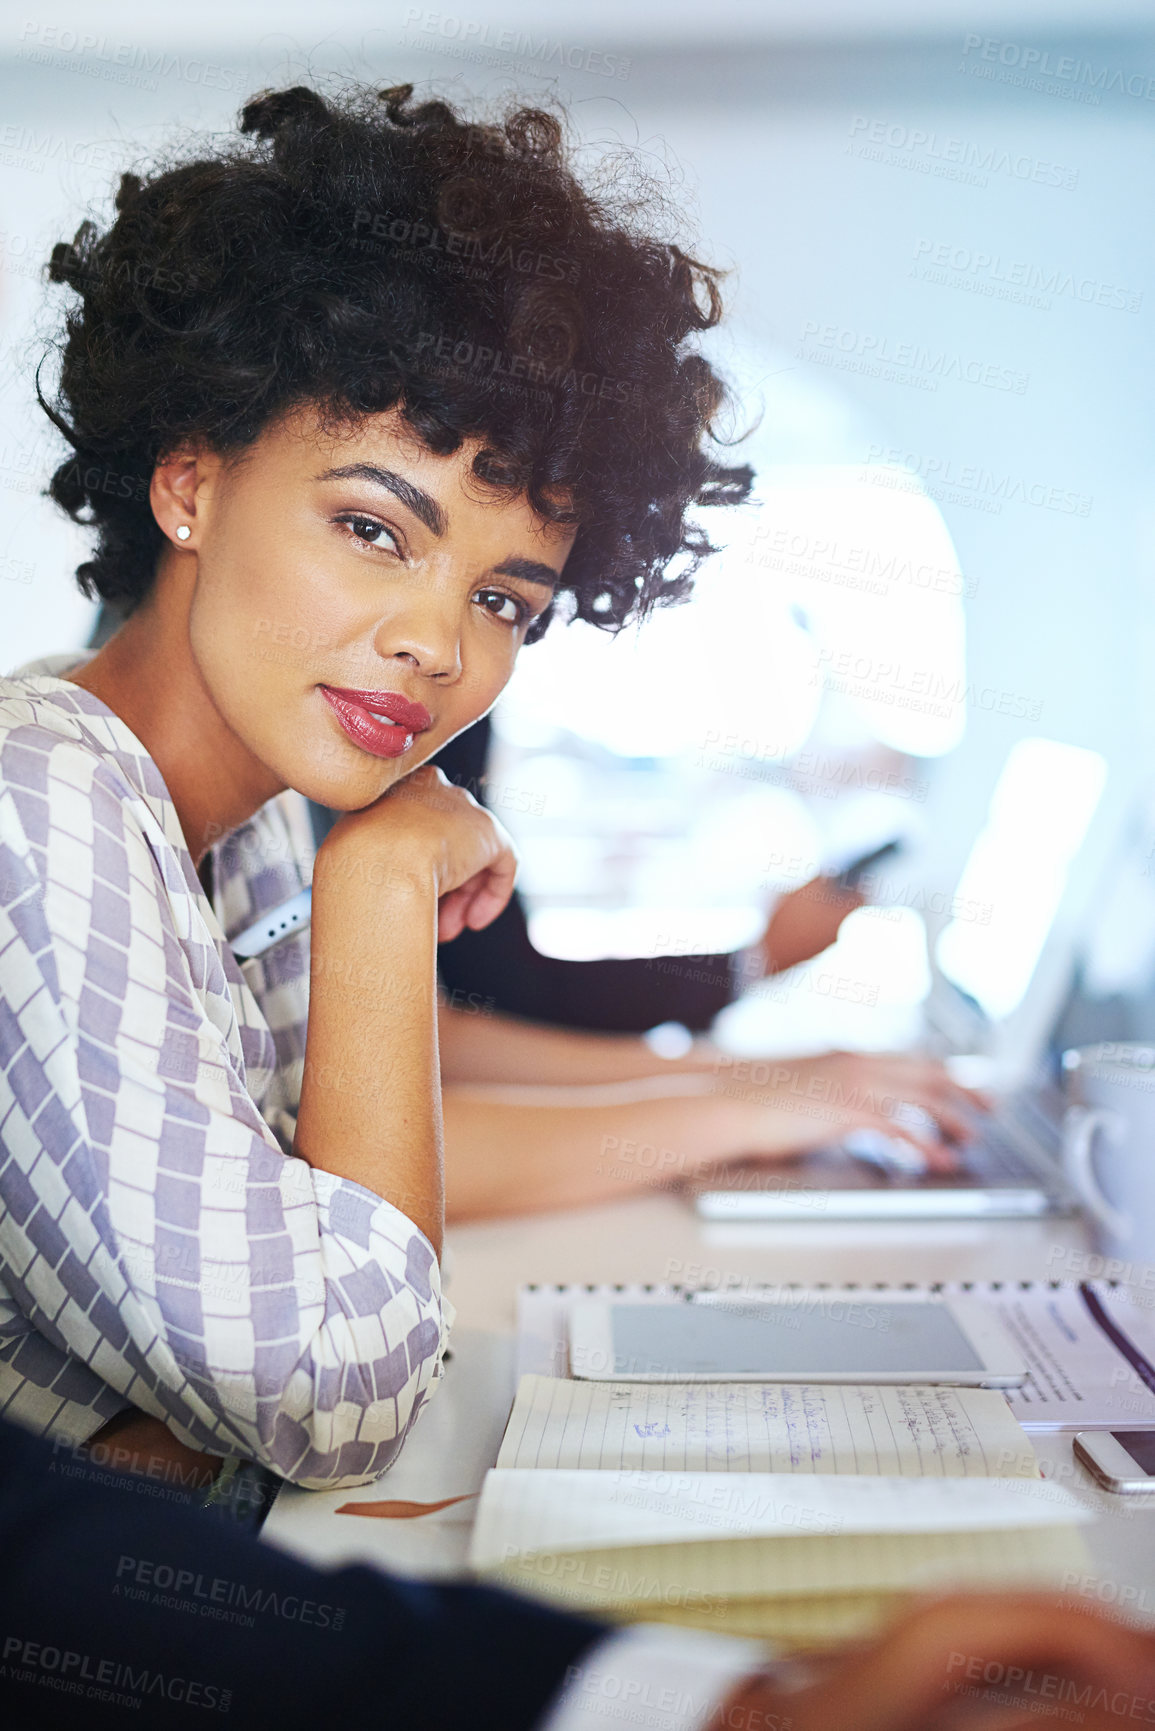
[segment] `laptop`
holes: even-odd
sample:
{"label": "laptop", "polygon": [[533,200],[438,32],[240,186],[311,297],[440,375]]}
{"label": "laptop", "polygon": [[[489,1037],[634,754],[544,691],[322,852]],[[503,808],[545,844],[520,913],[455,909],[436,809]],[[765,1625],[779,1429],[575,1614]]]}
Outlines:
{"label": "laptop", "polygon": [[1020,1219],[1075,1212],[1079,1205],[1061,1170],[1061,1126],[1065,1102],[1060,1089],[1053,1084],[1017,1090],[999,1102],[995,1112],[982,1120],[979,1136],[961,1151],[956,1173],[918,1173],[883,1159],[853,1153],[843,1145],[814,1150],[765,1170],[736,1171],[727,1188],[711,1187],[696,1193],[696,1208],[702,1218],[714,1221],[852,1221],[898,1219]]}
{"label": "laptop", "polygon": [[[952,906],[957,910],[995,905],[1003,915],[1001,922],[952,921],[940,932],[934,951],[933,986],[924,1007],[924,1049],[944,1058],[963,1082],[965,1064],[980,1054],[995,1075],[1016,1079],[976,1124],[976,1138],[959,1151],[956,1173],[925,1173],[902,1144],[872,1132],[852,1132],[838,1144],[762,1168],[740,1167],[695,1193],[697,1213],[710,1221],[831,1221],[1029,1218],[1077,1212],[1078,1201],[1062,1170],[1062,1124],[1067,1102],[1061,1086],[1063,1048],[1070,1044],[1070,996],[1082,932],[1070,933],[1069,871],[1081,851],[1102,862],[1104,849],[1091,843],[1107,768],[1099,754],[1035,738],[1013,747],[996,787],[985,825],[971,847]],[[1112,850],[1112,871],[1134,870],[1134,837],[1125,848]],[[1099,1028],[1085,1012],[1079,1032],[1086,1039],[1118,1037],[1113,1025]],[[1094,904],[1113,899],[1108,881]]]}

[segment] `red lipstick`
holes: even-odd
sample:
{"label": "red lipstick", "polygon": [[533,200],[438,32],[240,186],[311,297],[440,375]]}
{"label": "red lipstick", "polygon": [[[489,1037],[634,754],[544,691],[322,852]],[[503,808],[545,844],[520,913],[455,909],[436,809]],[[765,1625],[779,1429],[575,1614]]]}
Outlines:
{"label": "red lipstick", "polygon": [[411,745],[414,735],[430,728],[434,722],[430,712],[421,704],[412,702],[393,692],[355,690],[321,685],[320,690],[349,738],[362,749],[377,757],[388,758],[401,756]]}

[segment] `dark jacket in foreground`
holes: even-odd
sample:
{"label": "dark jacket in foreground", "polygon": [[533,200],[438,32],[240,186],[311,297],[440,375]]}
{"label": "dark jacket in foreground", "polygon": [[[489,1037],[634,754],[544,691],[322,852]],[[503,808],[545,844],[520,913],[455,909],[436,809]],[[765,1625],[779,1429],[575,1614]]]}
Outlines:
{"label": "dark jacket in foreground", "polygon": [[464,1585],[432,1585],[394,1579],[363,1566],[322,1573],[233,1529],[165,1480],[101,1472],[69,1448],[55,1447],[0,1421],[0,1724],[8,1731],[45,1727],[82,1731],[227,1726],[243,1731],[317,1731],[317,1727],[489,1731],[530,1731],[562,1684],[566,1667],[605,1632],[598,1624],[549,1611],[499,1591]]}

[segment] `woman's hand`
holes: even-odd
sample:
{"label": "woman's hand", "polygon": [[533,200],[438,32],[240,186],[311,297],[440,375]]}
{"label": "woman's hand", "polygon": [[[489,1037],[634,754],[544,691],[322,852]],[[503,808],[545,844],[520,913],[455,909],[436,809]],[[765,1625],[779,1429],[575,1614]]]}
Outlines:
{"label": "woman's hand", "polygon": [[802,1689],[777,1688],[771,1680],[751,1683],[714,1715],[708,1731],[875,1731],[1024,1731],[1028,1727],[1077,1724],[1081,1731],[1122,1731],[1123,1726],[1155,1723],[1155,1635],[1042,1595],[962,1595],[937,1600],[904,1617],[879,1639],[820,1664],[821,1679]]}
{"label": "woman's hand", "polygon": [[501,824],[465,790],[451,784],[437,767],[428,764],[415,771],[369,807],[342,816],[321,845],[316,859],[323,888],[327,877],[342,882],[360,881],[381,887],[410,888],[418,880],[432,883],[438,900],[438,938],[441,943],[457,936],[464,928],[482,929],[501,913],[512,892],[517,865],[513,842]]}
{"label": "woman's hand", "polygon": [[908,1055],[836,1052],[803,1059],[748,1060],[725,1058],[715,1060],[715,1092],[740,1103],[746,1114],[749,1157],[781,1157],[837,1142],[853,1129],[871,1129],[914,1147],[932,1171],[949,1172],[957,1167],[954,1148],[972,1138],[974,1112],[988,1106],[981,1096],[956,1084],[939,1062]]}
{"label": "woman's hand", "polygon": [[784,894],[773,909],[758,947],[765,976],[784,972],[820,954],[836,941],[842,924],[850,913],[864,905],[866,897],[860,890],[847,888],[834,877],[817,877]]}
{"label": "woman's hand", "polygon": [[82,1446],[98,1467],[170,1480],[207,1492],[217,1477],[223,1464],[223,1458],[195,1450],[178,1439],[160,1419],[129,1406],[103,1426]]}

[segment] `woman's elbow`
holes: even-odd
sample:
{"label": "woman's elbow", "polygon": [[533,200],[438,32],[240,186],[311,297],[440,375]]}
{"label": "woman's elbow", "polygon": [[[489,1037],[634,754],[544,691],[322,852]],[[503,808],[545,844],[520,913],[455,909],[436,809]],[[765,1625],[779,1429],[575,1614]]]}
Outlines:
{"label": "woman's elbow", "polygon": [[416,1395],[404,1414],[399,1408],[395,1418],[384,1417],[383,1424],[373,1422],[374,1415],[366,1414],[359,1425],[349,1427],[349,1434],[342,1440],[333,1440],[330,1446],[319,1446],[316,1437],[290,1460],[286,1456],[268,1463],[289,1483],[308,1490],[345,1490],[372,1483],[393,1464],[430,1391],[427,1387]]}
{"label": "woman's elbow", "polygon": [[379,1358],[314,1369],[311,1376],[300,1366],[297,1374],[308,1387],[286,1388],[284,1404],[276,1415],[263,1452],[267,1464],[290,1483],[311,1489],[345,1489],[371,1482],[393,1463],[424,1404],[441,1379],[445,1335],[441,1320],[425,1314],[393,1349]]}

